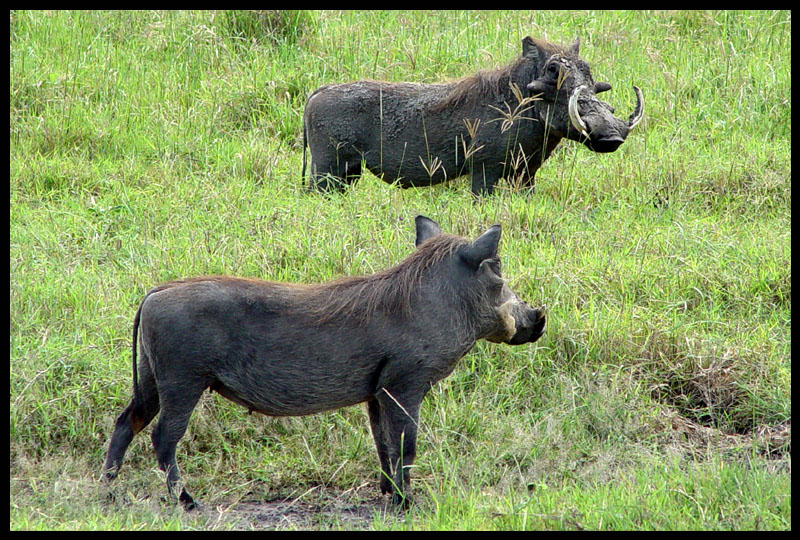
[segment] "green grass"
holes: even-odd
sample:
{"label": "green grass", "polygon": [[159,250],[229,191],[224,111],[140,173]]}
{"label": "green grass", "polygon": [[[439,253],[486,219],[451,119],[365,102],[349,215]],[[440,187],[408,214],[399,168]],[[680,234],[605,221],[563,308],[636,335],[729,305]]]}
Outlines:
{"label": "green grass", "polygon": [[[413,218],[419,212],[435,219],[449,232],[474,237],[494,222],[504,225],[500,253],[513,290],[532,304],[547,304],[548,331],[536,345],[514,348],[482,342],[425,398],[414,481],[417,504],[402,518],[376,514],[369,527],[396,529],[791,529],[791,16],[789,12],[142,12],[10,12],[10,529],[204,529],[231,527],[226,519],[185,513],[167,500],[146,429],[131,445],[111,503],[97,480],[115,418],[130,398],[130,330],[136,307],[149,287],[173,278],[216,273],[307,283],[372,272],[401,261],[413,248]],[[623,118],[633,109],[633,83],[645,92],[645,119],[617,152],[601,155],[565,140],[538,173],[536,194],[526,198],[501,181],[496,196],[474,205],[466,178],[431,188],[400,190],[367,174],[345,195],[323,197],[304,193],[301,184],[301,120],[305,97],[321,84],[366,78],[434,82],[505,64],[517,56],[526,34],[569,45],[577,35],[595,78],[614,84],[605,97]],[[305,418],[272,419],[252,415],[217,396],[205,396],[177,452],[189,488],[210,508],[226,508],[236,501],[298,496],[317,484],[344,491],[371,481],[377,493],[377,459],[362,406]]]}

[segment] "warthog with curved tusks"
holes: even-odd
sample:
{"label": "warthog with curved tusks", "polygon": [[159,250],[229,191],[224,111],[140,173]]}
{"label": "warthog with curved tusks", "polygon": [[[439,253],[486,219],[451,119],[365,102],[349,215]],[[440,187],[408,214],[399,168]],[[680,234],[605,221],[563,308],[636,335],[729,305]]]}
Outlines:
{"label": "warthog with curved tusks", "polygon": [[118,417],[108,449],[103,475],[109,481],[116,477],[133,436],[147,426],[160,410],[160,416],[151,436],[160,469],[166,472],[168,489],[189,510],[198,504],[181,484],[175,453],[196,403],[207,388],[252,411],[273,416],[306,415],[366,402],[381,469],[380,490],[393,495],[394,503],[407,504],[409,469],[414,461],[420,405],[432,384],[448,376],[461,358],[481,339],[515,345],[534,342],[545,332],[544,308],[534,309],[518,298],[502,277],[497,252],[501,226],[494,225],[474,241],[443,233],[436,222],[422,216],[416,216],[416,251],[394,267],[368,276],[343,278],[326,284],[305,285],[216,276],[169,282],[150,290],[138,308],[133,325],[133,399]]}
{"label": "warthog with curved tusks", "polygon": [[616,118],[610,105],[598,99],[596,95],[611,88],[610,83],[594,81],[587,63],[578,57],[579,39],[566,49],[547,42],[526,37],[522,42],[522,56],[507,66],[443,84],[394,83],[368,80],[321,86],[308,97],[303,118],[303,180],[306,172],[306,145],[310,150],[311,156],[309,189],[343,189],[361,176],[362,165],[386,182],[396,182],[402,187],[432,185],[470,174],[474,194],[491,193],[500,177],[524,188],[533,188],[535,173],[563,138],[579,141],[595,152],[614,152],[643,117],[642,92],[634,85],[637,105],[627,121]]}

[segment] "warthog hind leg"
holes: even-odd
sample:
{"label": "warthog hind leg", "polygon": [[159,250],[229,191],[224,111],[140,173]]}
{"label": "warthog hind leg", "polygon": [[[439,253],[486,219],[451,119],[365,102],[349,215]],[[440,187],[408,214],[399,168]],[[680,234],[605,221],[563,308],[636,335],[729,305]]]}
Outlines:
{"label": "warthog hind leg", "polygon": [[152,372],[149,366],[149,360],[143,354],[138,366],[139,380],[139,389],[141,396],[141,403],[137,402],[135,396],[116,420],[114,431],[110,440],[103,472],[104,479],[109,482],[116,477],[121,467],[127,449],[135,435],[149,424],[158,412],[160,407],[158,395]]}
{"label": "warthog hind leg", "polygon": [[200,506],[182,485],[178,467],[175,456],[177,444],[185,433],[192,412],[206,386],[203,382],[187,380],[181,386],[180,391],[169,389],[160,392],[161,412],[158,422],[152,433],[151,437],[159,466],[166,474],[169,493],[174,497],[179,486],[181,488],[178,498],[186,510],[191,510]]}

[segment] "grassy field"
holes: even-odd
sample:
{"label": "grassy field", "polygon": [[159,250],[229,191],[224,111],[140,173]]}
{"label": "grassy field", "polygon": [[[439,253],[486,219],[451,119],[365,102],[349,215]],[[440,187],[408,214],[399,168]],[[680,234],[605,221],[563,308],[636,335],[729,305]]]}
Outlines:
{"label": "grassy field", "polygon": [[[379,529],[791,529],[791,12],[100,12],[10,12],[10,529],[374,528]],[[548,332],[534,345],[515,348],[481,342],[423,402],[417,460],[412,476],[417,503],[404,515],[395,513],[378,492],[378,463],[363,406],[299,419],[253,415],[216,395],[205,394],[177,451],[185,481],[207,510],[187,514],[166,497],[147,429],[134,440],[110,501],[98,477],[114,420],[131,396],[130,339],[133,314],[147,289],[168,279],[216,273],[305,283],[370,272],[401,262],[414,248],[413,216],[421,213],[439,221],[444,230],[473,238],[495,222],[504,225],[500,251],[511,288],[533,305],[547,304]],[[633,83],[645,92],[645,119],[616,153],[600,155],[565,140],[538,173],[536,194],[526,198],[502,181],[495,196],[474,204],[466,177],[437,187],[402,190],[367,174],[344,195],[307,195],[301,186],[301,120],[306,95],[322,84],[367,78],[437,83],[508,63],[518,56],[526,34],[569,45],[577,35],[595,78],[615,85],[604,97],[624,119],[634,106]],[[276,517],[267,512],[277,500],[286,509]]]}

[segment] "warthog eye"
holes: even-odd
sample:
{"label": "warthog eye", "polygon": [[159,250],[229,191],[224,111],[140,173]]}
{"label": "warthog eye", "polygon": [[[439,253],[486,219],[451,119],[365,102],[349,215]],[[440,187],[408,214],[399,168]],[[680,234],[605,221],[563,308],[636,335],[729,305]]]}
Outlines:
{"label": "warthog eye", "polygon": [[548,73],[546,74],[553,76],[553,77],[557,76],[559,70],[559,66],[555,63],[551,63],[547,68],[546,72]]}

